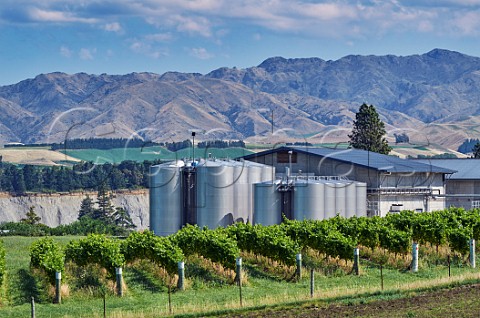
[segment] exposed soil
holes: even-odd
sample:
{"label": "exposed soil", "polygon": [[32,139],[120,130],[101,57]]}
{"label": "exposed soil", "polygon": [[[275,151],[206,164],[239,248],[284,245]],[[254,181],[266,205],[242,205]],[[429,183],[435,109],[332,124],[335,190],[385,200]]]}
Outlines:
{"label": "exposed soil", "polygon": [[277,318],[294,317],[302,317],[307,318],[314,317],[318,318],[345,317],[421,317],[480,317],[480,284],[476,284],[440,290],[433,292],[417,294],[408,297],[391,300],[381,301],[377,300],[361,304],[357,301],[349,304],[311,305],[302,307],[283,309],[270,309],[239,314],[229,315],[229,317],[242,317],[246,318],[253,317],[273,317]]}
{"label": "exposed soil", "polygon": [[59,152],[45,149],[18,148],[9,148],[7,149],[1,149],[0,154],[2,157],[2,161],[7,162],[21,164],[28,164],[49,166],[54,165],[58,165],[57,162],[66,161],[78,162],[81,160],[66,155]]}

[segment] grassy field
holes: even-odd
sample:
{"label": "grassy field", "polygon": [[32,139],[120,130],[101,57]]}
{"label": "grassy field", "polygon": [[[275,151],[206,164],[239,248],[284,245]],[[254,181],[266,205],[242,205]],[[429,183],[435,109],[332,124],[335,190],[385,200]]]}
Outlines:
{"label": "grassy field", "polygon": [[[175,292],[171,294],[172,312],[177,315],[193,316],[220,315],[228,316],[244,314],[244,310],[277,310],[275,306],[312,308],[314,306],[327,310],[328,306],[357,305],[378,301],[388,301],[400,298],[411,297],[423,292],[449,286],[474,282],[480,279],[479,271],[458,263],[452,269],[452,277],[448,278],[448,269],[444,266],[433,266],[423,263],[419,272],[415,273],[388,266],[384,267],[384,291],[380,287],[380,272],[377,264],[363,261],[361,276],[350,275],[348,270],[332,267],[326,272],[319,269],[315,273],[315,289],[314,298],[310,299],[310,281],[309,272],[305,270],[299,282],[288,282],[278,273],[267,270],[268,264],[262,262],[250,255],[244,255],[247,283],[242,287],[243,309],[240,308],[238,287],[228,283],[218,273],[194,260],[186,260],[187,289],[183,292]],[[80,278],[65,274],[70,286],[65,292],[62,305],[51,304],[52,290],[42,285],[38,275],[33,274],[29,268],[29,245],[38,238],[18,237],[3,237],[7,252],[7,280],[2,292],[2,305],[0,309],[0,317],[26,317],[30,315],[30,298],[36,297],[36,317],[103,317],[103,300],[98,289],[91,287],[87,288],[74,285]],[[108,317],[148,317],[169,316],[167,287],[158,278],[152,277],[149,271],[141,270],[148,265],[144,265],[124,268],[126,295],[122,298],[115,297],[112,289],[108,289],[106,297],[106,309]],[[76,237],[58,237],[54,239],[64,244]],[[444,300],[443,305],[448,306],[448,301]]]}
{"label": "grassy field", "polygon": [[73,163],[81,161],[79,159],[54,151],[44,148],[8,148],[0,149],[0,156],[2,156],[2,161],[14,163],[19,164],[31,164],[48,166],[52,165],[56,165],[63,162],[69,162]]}
{"label": "grassy field", "polygon": [[[191,158],[193,154],[192,148],[184,149],[174,152],[169,151],[164,148],[155,146],[156,147],[140,148],[119,148],[106,150],[92,149],[82,149],[62,150],[62,152],[69,156],[85,161],[90,161],[98,163],[119,163],[125,160],[131,160],[139,162],[146,160],[152,161],[157,159],[168,160],[187,158]],[[252,151],[242,148],[228,148],[224,149],[216,148],[211,148],[203,149],[195,148],[195,158],[207,158],[210,153],[212,157],[221,158],[235,158],[250,154]]]}

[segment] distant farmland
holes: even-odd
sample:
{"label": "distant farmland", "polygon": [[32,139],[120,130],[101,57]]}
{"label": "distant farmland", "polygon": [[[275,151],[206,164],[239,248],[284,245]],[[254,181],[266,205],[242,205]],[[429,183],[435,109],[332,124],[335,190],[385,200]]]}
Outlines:
{"label": "distant farmland", "polygon": [[[140,162],[147,160],[151,161],[160,159],[163,160],[172,160],[192,157],[193,153],[191,148],[180,150],[176,152],[172,152],[160,146],[153,146],[155,147],[139,148],[120,148],[104,150],[94,149],[70,149],[59,151],[71,157],[77,158],[84,161],[91,161],[97,163],[119,163],[125,160],[130,160]],[[253,152],[244,148],[195,148],[195,158],[208,158],[209,156],[217,158],[236,158],[253,153]]]}
{"label": "distant farmland", "polygon": [[0,149],[0,154],[3,162],[8,162],[16,164],[26,164],[48,166],[56,165],[61,164],[72,164],[81,161],[75,157],[71,157],[62,153],[50,150],[46,148],[6,148],[4,149]]}

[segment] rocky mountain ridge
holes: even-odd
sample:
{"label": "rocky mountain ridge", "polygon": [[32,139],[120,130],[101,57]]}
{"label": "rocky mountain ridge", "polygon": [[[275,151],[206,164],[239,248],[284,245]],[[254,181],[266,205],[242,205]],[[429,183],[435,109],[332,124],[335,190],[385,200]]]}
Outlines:
{"label": "rocky mountain ridge", "polygon": [[406,56],[368,56],[350,55],[334,61],[326,61],[319,58],[305,58],[287,59],[280,57],[269,58],[257,66],[244,69],[221,68],[204,75],[173,72],[163,74],[137,73],[122,75],[102,75],[52,73],[39,75],[16,84],[0,87],[0,143],[21,141],[25,143],[62,141],[69,138],[142,136],[157,141],[179,141],[188,137],[192,129],[205,132],[198,135],[198,139],[239,138],[254,142],[305,139],[311,142],[332,142],[345,140],[359,106],[364,102],[375,105],[385,123],[391,139],[394,133],[406,132],[414,142],[421,145],[433,142],[455,149],[466,138],[478,138],[480,118],[480,58],[440,49],[435,49],[425,54]]}

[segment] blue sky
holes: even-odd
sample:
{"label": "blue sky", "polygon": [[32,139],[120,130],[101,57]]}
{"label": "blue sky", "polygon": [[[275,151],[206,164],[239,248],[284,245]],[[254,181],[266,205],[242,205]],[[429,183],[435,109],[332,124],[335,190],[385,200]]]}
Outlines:
{"label": "blue sky", "polygon": [[206,73],[220,67],[233,67],[244,68],[258,65],[268,57],[317,57],[335,60],[349,54],[374,55],[392,54],[397,55],[423,54],[434,48],[444,48],[480,57],[480,0],[392,0],[380,1],[348,0],[330,1],[286,0],[110,0],[2,0],[0,4],[0,85],[12,84],[39,74],[58,71],[68,73],[85,72],[91,74],[122,74],[147,71],[160,74],[169,71]]}

